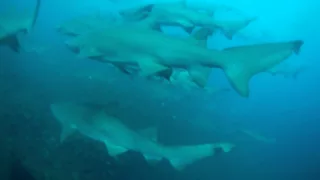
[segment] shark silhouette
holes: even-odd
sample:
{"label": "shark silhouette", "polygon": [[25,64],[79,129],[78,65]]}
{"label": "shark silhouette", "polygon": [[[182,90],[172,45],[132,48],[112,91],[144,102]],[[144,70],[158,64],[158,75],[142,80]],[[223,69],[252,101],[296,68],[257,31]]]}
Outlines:
{"label": "shark silhouette", "polygon": [[249,97],[249,81],[252,76],[271,68],[283,61],[294,53],[298,54],[303,43],[301,40],[296,40],[284,42],[257,44],[227,48],[221,51],[208,49],[203,43],[203,41],[198,41],[193,38],[185,39],[166,35],[160,32],[138,25],[127,25],[123,24],[110,27],[106,29],[81,35],[69,40],[64,43],[72,49],[78,49],[80,57],[89,58],[97,58],[112,63],[117,64],[138,66],[141,70],[141,76],[150,76],[172,68],[179,68],[186,69],[193,81],[201,87],[205,86],[211,72],[211,68],[215,67],[223,69],[228,79],[232,86],[242,97]]}
{"label": "shark silhouette", "polygon": [[70,135],[76,131],[95,140],[103,142],[106,146],[109,154],[114,157],[123,153],[129,150],[140,152],[146,159],[152,161],[160,160],[165,157],[175,168],[180,170],[196,161],[215,154],[216,151],[230,152],[235,145],[228,143],[203,144],[190,146],[164,146],[157,142],[155,134],[148,137],[130,129],[118,119],[107,114],[105,112],[102,108],[97,108],[99,106],[79,104],[67,102],[52,104],[51,107],[51,111],[54,116],[62,126],[62,130],[60,138],[61,142],[62,142]]}

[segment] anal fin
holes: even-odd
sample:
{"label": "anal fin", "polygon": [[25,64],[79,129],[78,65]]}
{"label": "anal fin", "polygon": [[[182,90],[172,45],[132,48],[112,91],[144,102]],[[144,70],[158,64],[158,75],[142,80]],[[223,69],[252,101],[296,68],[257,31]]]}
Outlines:
{"label": "anal fin", "polygon": [[141,70],[141,71],[140,75],[146,77],[154,75],[160,72],[168,69],[169,68],[165,66],[158,63],[157,63],[151,59],[147,59],[149,58],[145,59],[139,62],[139,66]]}
{"label": "anal fin", "polygon": [[190,68],[189,67],[188,71],[191,78],[193,82],[197,84],[199,87],[204,88],[207,84],[207,82],[211,73],[212,69],[208,67],[202,66],[194,66]]}

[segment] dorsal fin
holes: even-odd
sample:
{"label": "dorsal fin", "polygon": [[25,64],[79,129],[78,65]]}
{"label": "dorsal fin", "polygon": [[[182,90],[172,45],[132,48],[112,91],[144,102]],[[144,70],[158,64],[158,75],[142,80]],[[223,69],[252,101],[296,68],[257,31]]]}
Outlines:
{"label": "dorsal fin", "polygon": [[138,132],[141,136],[145,136],[144,137],[149,139],[155,142],[157,141],[158,137],[158,129],[155,127],[148,127],[150,128],[146,128],[138,131]]}

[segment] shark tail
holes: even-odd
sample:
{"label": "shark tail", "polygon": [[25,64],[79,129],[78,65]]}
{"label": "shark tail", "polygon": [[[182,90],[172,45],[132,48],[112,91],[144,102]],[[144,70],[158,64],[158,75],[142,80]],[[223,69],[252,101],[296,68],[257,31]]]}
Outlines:
{"label": "shark tail", "polygon": [[304,42],[300,40],[293,41],[276,43],[269,43],[229,48],[223,50],[222,53],[226,53],[220,57],[220,64],[233,88],[243,97],[249,97],[249,82],[252,77],[257,74],[265,71],[271,68],[280,63],[286,59],[294,53],[300,52],[300,49]]}
{"label": "shark tail", "polygon": [[257,20],[257,17],[255,17],[253,18],[247,19],[243,21],[230,22],[226,23],[224,22],[218,23],[218,27],[220,27],[223,33],[227,39],[232,40],[234,35],[240,31],[241,30],[248,26],[252,22]]}
{"label": "shark tail", "polygon": [[216,144],[206,144],[191,146],[183,146],[177,147],[170,149],[171,154],[170,155],[168,159],[173,167],[178,170],[183,170],[186,166],[204,158],[214,155],[218,152],[229,152],[233,149],[234,145],[229,143],[218,143]]}
{"label": "shark tail", "polygon": [[35,9],[33,13],[32,20],[29,27],[28,26],[27,32],[31,32],[29,31],[34,27],[36,22],[38,18],[39,13],[42,1],[43,0],[37,0]]}

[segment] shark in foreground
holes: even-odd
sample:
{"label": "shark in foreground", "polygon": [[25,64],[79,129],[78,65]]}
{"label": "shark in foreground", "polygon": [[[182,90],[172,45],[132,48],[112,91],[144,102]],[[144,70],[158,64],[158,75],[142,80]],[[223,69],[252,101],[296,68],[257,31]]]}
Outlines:
{"label": "shark in foreground", "polygon": [[76,131],[95,140],[101,141],[105,144],[110,155],[114,157],[123,153],[129,150],[133,150],[139,152],[148,160],[160,160],[165,157],[176,169],[182,169],[186,166],[196,161],[215,154],[215,152],[230,152],[235,145],[228,143],[205,144],[190,146],[170,146],[170,147],[162,145],[153,137],[146,137],[130,129],[118,119],[105,113],[102,108],[97,108],[97,106],[77,104],[68,102],[51,104],[51,111],[58,122],[62,125],[61,140],[62,142],[67,137]]}
{"label": "shark in foreground", "polygon": [[[192,33],[189,37],[190,39],[194,39],[195,42],[197,42],[202,45],[205,46],[207,45],[207,41],[212,32],[210,29],[206,28],[202,28],[197,31]],[[114,65],[119,70],[125,74],[132,76],[134,75],[138,75],[139,67],[136,65],[131,64],[129,65],[125,63],[112,61],[112,65]],[[66,33],[67,32],[72,29],[73,35],[71,36],[78,36],[84,34],[79,25],[83,26],[88,27],[88,25],[84,22],[79,23],[78,21],[77,21],[73,23],[69,23],[61,29],[64,29]],[[172,68],[153,74],[150,78],[162,78],[169,81],[169,82],[173,82],[170,80],[174,80],[171,77],[173,73],[175,70]],[[109,62],[110,64],[110,61],[104,57],[98,56],[99,57],[95,56],[91,57],[86,57],[100,62],[106,63],[104,62]],[[75,46],[69,46],[69,49],[75,53],[80,53],[81,49]],[[86,31],[88,32],[92,31],[96,31],[100,29],[105,29],[102,27],[92,27],[91,26],[90,31]],[[145,24],[138,24],[136,25],[141,25],[143,26]],[[208,68],[208,71],[211,71],[211,68]],[[124,24],[127,25],[131,25],[129,24]],[[78,25],[74,25],[76,24],[80,24]]]}
{"label": "shark in foreground", "polygon": [[225,21],[217,20],[213,18],[214,12],[200,12],[197,10],[187,7],[185,0],[180,2],[168,3],[164,3],[150,4],[138,7],[120,11],[120,15],[126,20],[131,21],[142,21],[149,22],[150,26],[156,29],[160,30],[160,25],[177,26],[182,27],[186,32],[191,33],[196,26],[212,29],[212,34],[216,30],[221,30],[224,35],[229,39],[230,39],[239,31],[245,28],[252,22],[256,20],[256,17],[252,18],[248,18],[243,20],[231,20]]}
{"label": "shark in foreground", "polygon": [[36,22],[41,4],[41,0],[37,0],[36,5],[36,6],[33,12],[22,13],[20,12],[9,12],[5,14],[0,15],[0,45],[2,45],[10,47],[13,51],[18,52],[22,51],[21,50],[21,45],[18,39],[18,35],[21,33],[25,33],[23,34],[29,33],[34,26]]}
{"label": "shark in foreground", "polygon": [[249,80],[255,75],[273,67],[286,59],[294,53],[298,54],[303,43],[301,40],[296,40],[284,42],[268,43],[242,46],[227,48],[223,50],[210,50],[201,42],[193,38],[186,39],[166,35],[163,33],[138,25],[116,25],[100,31],[97,31],[78,36],[65,42],[66,45],[72,49],[77,49],[80,57],[89,58],[98,58],[110,63],[115,64],[134,65],[139,67],[142,76],[151,76],[172,68],[179,68],[187,70],[193,82],[202,87],[206,85],[212,68],[221,68],[225,73],[232,86],[242,97],[249,97]]}

